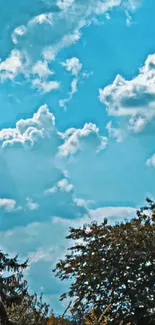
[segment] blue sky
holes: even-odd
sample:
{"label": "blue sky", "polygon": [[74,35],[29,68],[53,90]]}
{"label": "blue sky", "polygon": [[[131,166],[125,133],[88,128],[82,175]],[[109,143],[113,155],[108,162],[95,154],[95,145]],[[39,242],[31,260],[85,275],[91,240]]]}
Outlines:
{"label": "blue sky", "polygon": [[155,171],[155,137],[154,133],[155,121],[155,48],[154,0],[148,0],[96,0],[33,0],[33,7],[30,0],[16,1],[2,0],[0,15],[0,143],[0,229],[1,247],[11,254],[19,253],[21,258],[29,258],[29,267],[26,274],[32,291],[43,292],[46,300],[58,313],[63,311],[65,305],[59,302],[59,296],[66,288],[68,284],[63,284],[53,277],[52,269],[58,259],[63,257],[68,244],[65,239],[69,226],[77,227],[94,219],[101,222],[106,215],[112,222],[135,216],[135,208],[143,204],[146,196],[155,197],[154,181]]}

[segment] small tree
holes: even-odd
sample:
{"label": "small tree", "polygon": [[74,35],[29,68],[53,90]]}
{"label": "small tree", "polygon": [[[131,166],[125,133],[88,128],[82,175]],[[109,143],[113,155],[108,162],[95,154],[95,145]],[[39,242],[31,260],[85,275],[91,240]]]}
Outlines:
{"label": "small tree", "polygon": [[103,223],[99,225],[95,222],[78,229],[70,228],[70,234],[66,238],[76,241],[74,246],[69,249],[70,253],[66,255],[66,258],[57,263],[54,273],[62,280],[69,279],[73,280],[68,293],[61,296],[61,300],[69,296],[72,301],[72,310],[74,313],[83,309],[88,313],[92,307],[94,308],[98,319],[107,306],[111,306],[107,311],[105,316],[110,324],[125,324],[129,322],[132,324],[148,324],[155,319],[155,237],[155,205],[151,200],[147,199],[147,206],[137,211],[137,217],[125,222],[111,226],[105,218]]}
{"label": "small tree", "polygon": [[23,278],[23,271],[27,266],[27,262],[20,264],[18,262],[18,256],[17,256],[13,258],[9,258],[7,254],[4,254],[1,250],[0,252],[0,324],[5,325],[12,324],[8,317],[6,310],[6,308],[12,306],[13,304],[15,305],[20,304],[24,296],[26,295],[27,291],[27,283]]}

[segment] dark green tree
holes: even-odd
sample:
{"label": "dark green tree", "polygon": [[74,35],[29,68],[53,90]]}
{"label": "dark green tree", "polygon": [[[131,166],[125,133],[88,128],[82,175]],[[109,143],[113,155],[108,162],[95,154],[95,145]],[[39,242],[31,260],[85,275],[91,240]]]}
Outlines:
{"label": "dark green tree", "polygon": [[99,225],[95,222],[78,229],[70,228],[70,233],[67,238],[76,242],[74,246],[69,248],[70,253],[66,255],[65,259],[58,262],[54,271],[57,277],[63,280],[71,279],[72,283],[68,293],[61,296],[61,300],[69,296],[72,302],[72,310],[74,313],[81,312],[86,313],[90,311],[92,307],[95,309],[98,319],[107,306],[110,306],[105,315],[109,320],[109,324],[126,324],[130,322],[132,324],[155,324],[155,211],[155,204],[151,200],[147,199],[147,206],[142,208],[137,211],[137,216],[129,221],[125,220],[124,222],[113,225],[109,224],[107,219],[104,219],[103,223]]}
{"label": "dark green tree", "polygon": [[0,252],[0,324],[5,325],[14,324],[9,319],[8,315],[6,311],[6,308],[10,307],[14,304],[15,305],[20,305],[24,297],[27,293],[27,283],[23,278],[23,271],[27,266],[27,262],[23,263],[22,264],[18,263],[18,256],[17,256],[13,258],[9,258],[9,256],[1,251]]}

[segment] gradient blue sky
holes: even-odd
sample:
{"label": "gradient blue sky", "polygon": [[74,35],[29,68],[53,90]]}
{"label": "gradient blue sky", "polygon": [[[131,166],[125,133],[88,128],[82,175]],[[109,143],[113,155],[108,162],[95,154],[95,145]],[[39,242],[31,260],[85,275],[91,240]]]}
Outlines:
{"label": "gradient blue sky", "polygon": [[78,226],[95,219],[101,222],[106,215],[111,222],[135,215],[135,208],[143,203],[146,196],[155,197],[154,177],[155,173],[155,32],[154,14],[155,6],[154,0],[35,0],[2,0],[0,14],[0,176],[0,246],[11,254],[19,253],[21,258],[29,258],[29,267],[26,274],[32,290],[38,293],[43,291],[45,298],[58,313],[63,311],[65,304],[59,302],[59,296],[67,286],[54,278],[51,271],[57,260],[64,256],[68,244],[65,239],[69,226]]}

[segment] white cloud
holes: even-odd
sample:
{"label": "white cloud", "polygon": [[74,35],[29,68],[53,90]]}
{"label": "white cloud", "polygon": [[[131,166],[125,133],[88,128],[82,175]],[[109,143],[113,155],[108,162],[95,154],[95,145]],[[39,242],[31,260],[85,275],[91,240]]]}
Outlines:
{"label": "white cloud", "polygon": [[[81,205],[75,200],[76,196],[73,184],[68,175],[68,168],[67,161],[69,157],[71,163],[72,155],[83,161],[83,153],[86,159],[90,161],[92,152],[94,160],[96,156],[96,152],[106,146],[107,140],[105,137],[101,136],[99,130],[96,125],[90,124],[86,124],[82,129],[70,129],[61,134],[56,128],[54,115],[49,110],[47,105],[42,105],[38,110],[31,118],[17,121],[15,128],[4,129],[0,131],[0,171],[1,175],[0,192],[0,197],[10,197],[18,202],[18,206],[22,206],[22,213],[20,210],[16,211],[16,222],[20,224],[24,223],[26,224],[33,218],[41,220],[54,215],[71,218],[83,215],[86,209],[85,205]],[[7,210],[4,214],[0,212],[0,216],[5,217]],[[11,227],[14,217],[9,221]],[[49,194],[53,193],[53,195],[44,195],[44,193]],[[7,218],[4,218],[4,225]]]}
{"label": "white cloud", "polygon": [[12,34],[12,40],[14,44],[17,44],[18,42],[18,37],[25,35],[27,32],[27,28],[23,25],[21,26],[20,26],[16,28],[15,29]]}
{"label": "white cloud", "polygon": [[67,179],[63,179],[59,181],[58,181],[56,185],[53,187],[45,191],[45,194],[50,194],[60,191],[65,192],[69,192],[73,190],[73,186],[71,183],[70,185]]}
{"label": "white cloud", "polygon": [[60,99],[59,102],[60,107],[66,108],[66,104],[70,101],[71,101],[71,100],[73,96],[77,91],[78,78],[74,78],[71,83],[71,90],[68,95],[68,97],[64,99]]}
{"label": "white cloud", "polygon": [[[74,219],[70,219],[59,217],[54,217],[48,221],[40,222],[34,222],[29,224],[25,227],[16,227],[10,233],[10,230],[6,231],[1,231],[0,235],[4,244],[9,251],[19,252],[22,256],[26,256],[27,253],[31,257],[31,261],[35,262],[40,259],[45,261],[47,257],[54,261],[58,258],[63,254],[64,255],[68,242],[65,238],[69,230],[69,227],[79,227],[86,223],[88,224],[93,221],[97,221],[99,223],[103,222],[104,218],[108,218],[110,223],[114,223],[118,221],[122,222],[123,220],[128,219],[135,217],[136,209],[131,207],[117,207],[102,207],[97,209],[91,210],[87,209],[85,215],[79,218]],[[63,246],[63,251],[61,251]]]}
{"label": "white cloud", "polygon": [[71,72],[71,73],[74,77],[71,83],[71,90],[68,94],[68,97],[64,99],[60,99],[59,102],[60,107],[62,107],[66,108],[66,104],[71,100],[73,96],[77,91],[77,85],[79,81],[81,69],[82,69],[82,65],[79,60],[78,58],[74,57],[69,59],[68,58],[65,62],[61,63],[66,69],[67,71]]}
{"label": "white cloud", "polygon": [[112,123],[113,122],[109,121],[106,126],[106,128],[108,131],[109,137],[114,138],[115,138],[117,142],[121,142],[123,138],[122,130],[118,128],[114,128],[112,125]]}
{"label": "white cloud", "polygon": [[120,118],[118,119],[124,118],[128,119],[128,132],[132,132],[137,133],[142,132],[145,128],[155,117],[155,58],[155,54],[148,56],[145,62],[143,67],[139,70],[139,74],[134,78],[130,80],[125,80],[122,76],[118,75],[112,84],[104,88],[99,90],[99,98],[101,102],[105,104],[107,111],[110,116],[115,116]]}
{"label": "white cloud", "polygon": [[88,207],[90,205],[94,203],[94,201],[92,200],[87,200],[79,198],[75,198],[74,201],[74,203],[75,201],[77,205],[80,206]]}
{"label": "white cloud", "polygon": [[[59,146],[62,142],[61,136],[55,127],[55,118],[46,105],[42,105],[38,110],[33,116],[34,117],[24,120],[20,120],[16,123],[16,127],[13,129],[4,129],[0,131],[0,150],[1,154],[0,159],[0,171],[3,170],[3,173],[0,186],[0,197],[5,191],[9,197],[13,197],[16,201],[20,201],[20,206],[25,206],[25,202],[26,198],[33,198],[33,201],[40,205],[40,201],[47,186],[63,178],[63,172],[57,168],[54,160]],[[34,207],[31,201],[29,201],[29,206]],[[39,209],[41,215],[43,211]],[[49,207],[49,201],[47,205]]]}
{"label": "white cloud", "polygon": [[32,80],[32,85],[33,87],[38,89],[38,90],[46,93],[51,91],[54,90],[59,89],[60,85],[61,84],[57,81],[42,81],[41,79],[37,78]]}
{"label": "white cloud", "polygon": [[120,222],[126,219],[130,219],[136,216],[136,209],[132,207],[100,207],[102,208],[98,208],[95,210],[90,210],[89,213],[91,220],[97,220],[99,223],[103,221],[104,218],[108,218],[109,222],[111,223],[115,223],[116,221],[120,221]]}
{"label": "white cloud", "polygon": [[14,79],[18,74],[22,72],[23,67],[22,58],[20,51],[16,50],[12,50],[12,51],[10,55],[5,61],[1,62],[0,63],[0,77],[1,81],[4,81],[6,79]]}
{"label": "white cloud", "polygon": [[[93,221],[97,221],[99,223],[103,222],[104,218],[108,218],[109,222],[113,224],[117,221],[121,222],[126,219],[130,219],[136,215],[136,209],[131,207],[102,207],[94,210],[86,210],[85,214],[81,217],[74,219],[70,219],[59,217],[54,217],[48,221],[44,220],[44,222],[34,222],[23,227],[24,226],[13,228],[15,229],[0,232],[1,239],[4,247],[11,253],[16,253],[18,252],[21,256],[26,258],[29,257],[30,261],[30,268],[31,265],[40,261],[44,264],[47,260],[51,262],[50,264],[54,265],[58,259],[63,258],[66,252],[66,249],[72,244],[65,238],[69,231],[69,227],[77,228],[83,226],[83,224],[89,224]],[[35,273],[39,272],[37,267]]]}
{"label": "white cloud", "polygon": [[72,6],[75,2],[75,0],[58,0],[57,3],[58,7],[63,10],[63,9],[67,9]]}
{"label": "white cloud", "polygon": [[68,47],[72,45],[77,42],[80,38],[80,32],[77,30],[75,30],[72,34],[68,34],[63,36],[60,42],[52,46],[53,45],[45,46],[45,47],[42,52],[43,58],[48,61],[52,61],[56,59],[57,54],[65,47]]}
{"label": "white cloud", "polygon": [[[34,7],[33,15],[28,16],[25,12],[26,8],[28,5],[26,0],[23,0],[20,6],[17,5],[16,11],[20,13],[20,17],[21,25],[18,25],[16,16],[12,15],[13,23],[7,23],[11,26],[16,26],[12,33],[12,40],[15,46],[7,59],[0,63],[0,80],[3,81],[7,79],[15,79],[19,74],[23,74],[26,80],[30,81],[33,87],[44,92],[48,92],[59,88],[59,82],[52,80],[45,80],[52,75],[51,74],[47,63],[55,59],[58,53],[65,47],[70,46],[79,40],[83,27],[97,21],[98,16],[109,12],[116,7],[124,7],[125,12],[129,13],[135,10],[138,5],[138,1],[133,1],[129,0],[125,1],[119,0],[110,0],[106,2],[103,0],[88,0],[87,2],[79,0],[55,0],[51,3],[50,1],[43,1],[41,8],[38,4]],[[76,78],[81,68],[81,64],[76,57],[66,61],[66,68],[73,73]],[[60,106],[65,107],[77,90],[78,78],[72,81],[71,90],[67,99],[60,100]],[[38,77],[36,79],[36,72]]]}
{"label": "white cloud", "polygon": [[53,14],[51,13],[43,14],[45,13],[41,14],[35,17],[28,22],[28,27],[33,27],[33,25],[40,24],[40,25],[45,24],[47,24],[52,25],[53,23]]}
{"label": "white cloud", "polygon": [[152,157],[147,160],[146,165],[149,167],[155,167],[155,154],[153,154]]}
{"label": "white cloud", "polygon": [[16,201],[12,199],[0,198],[0,210],[6,211],[7,212],[11,212],[16,210]]}
{"label": "white cloud", "polygon": [[32,68],[32,73],[37,75],[41,78],[46,78],[51,75],[55,73],[54,72],[50,70],[46,61],[42,62],[44,61],[37,61],[35,65]]}
{"label": "white cloud", "polygon": [[95,152],[102,150],[106,147],[107,143],[107,138],[99,135],[99,130],[95,124],[90,123],[86,123],[82,129],[76,129],[72,128],[67,130],[64,134],[63,136],[64,140],[64,144],[63,144],[59,147],[60,153],[63,156],[67,156],[72,155],[76,153],[81,150],[89,150],[93,151],[94,147],[95,148]]}
{"label": "white cloud", "polygon": [[79,81],[85,78],[91,77],[90,76],[94,73],[86,71],[82,72],[81,73],[82,68],[82,64],[78,58],[76,57],[72,57],[74,58],[67,59],[66,61],[61,63],[66,69],[68,72],[72,72],[71,73],[74,77],[71,82],[71,89],[69,93],[68,92],[68,97],[64,99],[60,99],[59,102],[60,107],[62,107],[66,109],[66,105],[70,102],[73,96],[78,90],[77,86],[78,86]]}
{"label": "white cloud", "polygon": [[76,78],[72,80],[71,85],[71,91],[70,94],[72,98],[73,94],[77,92],[77,88],[78,78],[77,80]]}
{"label": "white cloud", "polygon": [[[65,160],[74,155],[82,154],[79,159],[81,164],[84,155],[87,170],[89,170],[89,165],[92,163],[90,153],[95,157],[97,151],[106,146],[107,139],[101,136],[99,130],[96,125],[89,123],[78,129],[72,128],[61,134],[57,129],[54,115],[50,111],[46,105],[42,105],[38,110],[31,118],[18,121],[14,129],[4,129],[0,131],[0,172],[1,176],[0,191],[0,198],[5,191],[7,197],[15,198],[10,205],[10,211],[6,210],[6,201],[4,211],[4,201],[3,204],[3,209],[0,213],[3,228],[0,232],[1,241],[5,250],[9,253],[19,253],[21,257],[25,258],[29,257],[30,263],[27,276],[33,290],[37,292],[42,285],[46,293],[50,291],[50,295],[54,290],[60,290],[55,279],[52,276],[51,271],[57,259],[63,257],[67,248],[70,243],[65,240],[69,226],[78,227],[84,223],[94,220],[102,221],[104,217],[113,216],[112,220],[119,219],[119,217],[123,218],[123,213],[128,216],[130,208],[117,208],[117,213],[111,208],[105,208],[98,210],[87,209],[93,203],[78,194],[78,199],[74,184],[67,172],[60,165],[57,157],[60,153],[65,154]],[[45,270],[47,275],[45,279],[40,280],[40,276]],[[22,211],[15,208],[19,206],[22,206]],[[53,193],[50,193],[50,189],[53,189]],[[44,192],[49,189],[49,193]]]}
{"label": "white cloud", "polygon": [[[59,0],[51,2],[53,3],[48,2],[44,2],[44,8],[43,12],[30,19],[27,24],[16,27],[12,34],[12,39],[15,45],[17,45],[21,48],[28,51],[32,57],[35,57],[38,51],[38,56],[43,54],[45,58],[50,60],[55,58],[57,54],[63,47],[71,45],[79,39],[82,28],[89,23],[93,22],[99,15],[102,15],[116,7],[124,8],[125,11],[130,12],[135,10],[138,5],[138,2],[129,0],[125,1],[119,0],[110,0],[106,2],[103,0],[88,0],[87,2],[79,0],[64,0],[66,1]],[[29,38],[29,44],[33,44],[33,48],[29,46],[27,41]],[[54,4],[57,8],[57,10],[53,9]],[[43,36],[46,31],[46,37]],[[37,38],[39,34],[40,39]],[[41,39],[41,42],[38,41]]]}
{"label": "white cloud", "polygon": [[48,135],[46,134],[54,133],[52,132],[58,133],[55,129],[55,119],[54,115],[50,112],[47,106],[48,105],[43,105],[38,109],[37,113],[34,114],[32,118],[25,120],[19,120],[16,124],[16,128],[14,129],[2,129],[0,132],[0,139],[2,147],[3,148],[5,148],[15,144],[27,145],[29,147],[33,146],[38,141],[42,139]]}
{"label": "white cloud", "polygon": [[52,254],[54,250],[53,248],[49,248],[48,251],[46,248],[45,250],[42,248],[38,248],[36,252],[30,253],[28,254],[29,266],[32,264],[36,263],[40,261],[44,261],[43,262],[47,261],[51,261],[53,257],[53,254]]}
{"label": "white cloud", "polygon": [[[146,115],[134,115],[133,117],[132,115],[129,121],[129,130],[133,131],[134,133],[138,133],[143,131],[146,127],[149,121],[145,116]],[[152,117],[153,119],[153,116]]]}
{"label": "white cloud", "polygon": [[44,92],[50,92],[50,91],[58,89],[60,87],[60,83],[57,81],[50,80],[47,78],[54,74],[54,72],[50,70],[46,61],[37,61],[33,66],[28,54],[23,53],[18,50],[12,50],[12,51],[9,57],[4,61],[0,62],[0,79],[2,82],[8,79],[12,80],[16,78],[19,74],[22,74],[32,85],[32,87]]}
{"label": "white cloud", "polygon": [[34,201],[30,198],[27,198],[26,201],[27,201],[27,205],[28,209],[32,211],[37,210],[38,210],[39,206],[39,204],[35,202],[32,202]]}
{"label": "white cloud", "polygon": [[122,5],[123,5],[125,9],[132,10],[132,11],[137,10],[135,9],[141,5],[141,0],[127,0],[129,1],[124,1]]}
{"label": "white cloud", "polygon": [[77,76],[81,70],[82,69],[82,65],[79,60],[78,58],[74,57],[69,59],[68,59],[64,62],[61,64],[65,67],[67,71],[71,72],[73,76]]}
{"label": "white cloud", "polygon": [[64,179],[60,180],[57,184],[57,188],[61,190],[59,191],[64,191],[69,192],[73,189],[73,185],[71,183],[70,185],[67,179]]}

